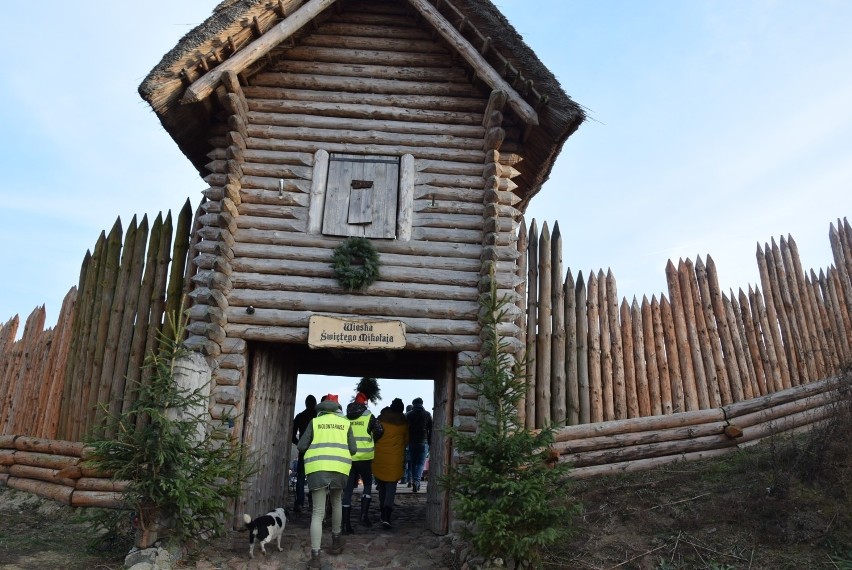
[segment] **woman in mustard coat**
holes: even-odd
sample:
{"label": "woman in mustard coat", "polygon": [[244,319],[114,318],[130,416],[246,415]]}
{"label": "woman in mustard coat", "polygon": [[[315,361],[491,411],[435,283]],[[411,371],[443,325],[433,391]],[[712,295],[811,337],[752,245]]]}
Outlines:
{"label": "woman in mustard coat", "polygon": [[391,515],[396,493],[397,484],[403,474],[404,451],[408,443],[409,435],[408,425],[404,412],[404,405],[401,399],[395,398],[389,407],[383,409],[378,419],[384,427],[384,434],[375,444],[375,453],[372,465],[373,475],[377,481],[382,526],[391,530]]}

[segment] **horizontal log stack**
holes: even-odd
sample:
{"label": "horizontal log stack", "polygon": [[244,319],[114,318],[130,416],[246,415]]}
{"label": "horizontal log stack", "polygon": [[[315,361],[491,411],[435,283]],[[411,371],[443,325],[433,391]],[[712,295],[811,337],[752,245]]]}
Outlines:
{"label": "horizontal log stack", "polygon": [[128,482],[113,480],[112,474],[95,471],[85,466],[87,451],[83,443],[23,436],[0,435],[0,485],[35,494],[68,505],[79,507],[126,508],[122,494],[128,488]]}

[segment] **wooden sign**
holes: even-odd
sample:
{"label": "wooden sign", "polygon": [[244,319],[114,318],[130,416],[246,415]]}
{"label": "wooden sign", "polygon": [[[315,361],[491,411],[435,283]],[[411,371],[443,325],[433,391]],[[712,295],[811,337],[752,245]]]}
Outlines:
{"label": "wooden sign", "polygon": [[380,320],[382,321],[351,318],[337,318],[318,315],[310,316],[308,342],[310,348],[324,348],[375,349],[400,349],[405,347],[405,325],[400,321]]}

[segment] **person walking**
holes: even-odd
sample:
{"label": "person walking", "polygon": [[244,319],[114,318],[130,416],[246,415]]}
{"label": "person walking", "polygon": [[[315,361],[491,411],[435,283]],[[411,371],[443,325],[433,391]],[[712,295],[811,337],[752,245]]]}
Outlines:
{"label": "person walking", "polygon": [[337,395],[329,394],[317,405],[317,416],[312,419],[298,443],[298,449],[304,456],[304,460],[307,483],[312,496],[312,515],[310,528],[311,556],[308,568],[321,568],[321,554],[322,524],[325,513],[326,497],[330,494],[332,517],[332,544],[328,551],[335,555],[342,553],[344,545],[341,535],[342,515],[342,492],[346,485],[352,462],[351,457],[358,449],[349,419],[342,416],[342,408],[339,403]]}
{"label": "person walking", "polygon": [[410,472],[413,493],[419,492],[421,480],[426,459],[428,455],[432,432],[432,415],[424,409],[422,398],[417,397],[412,402],[412,410],[406,414],[409,428]]}
{"label": "person walking", "polygon": [[381,422],[370,412],[367,406],[368,400],[374,404],[379,398],[380,391],[376,379],[364,377],[360,380],[357,386],[355,399],[347,407],[346,417],[350,420],[358,449],[352,456],[352,463],[348,481],[343,494],[343,533],[348,534],[355,534],[351,524],[351,501],[354,490],[358,485],[359,478],[363,483],[363,489],[361,501],[361,514],[360,523],[368,527],[372,526],[368,514],[371,498],[371,491],[373,483],[372,468],[372,461],[374,457],[374,444],[382,437],[383,429]]}
{"label": "person walking", "polygon": [[382,425],[384,432],[382,437],[375,445],[375,455],[372,466],[373,474],[378,482],[379,502],[382,525],[388,529],[392,529],[391,518],[398,482],[403,471],[402,463],[409,436],[408,422],[403,412],[404,406],[401,399],[395,398],[389,407],[384,408],[378,418]]}
{"label": "person walking", "polygon": [[[305,400],[305,409],[294,417],[292,443],[298,445],[299,439],[305,432],[312,419],[317,416],[317,402],[315,396],[309,394]],[[305,500],[305,486],[306,480],[303,453],[299,451],[296,469],[297,475],[296,482],[294,511],[298,513],[303,511]]]}
{"label": "person walking", "polygon": [[[403,468],[404,472],[403,477],[400,483],[405,485],[410,488],[411,486],[410,463],[410,448],[407,444],[404,451]],[[412,410],[413,406],[410,404],[408,404],[405,409],[406,414]]]}

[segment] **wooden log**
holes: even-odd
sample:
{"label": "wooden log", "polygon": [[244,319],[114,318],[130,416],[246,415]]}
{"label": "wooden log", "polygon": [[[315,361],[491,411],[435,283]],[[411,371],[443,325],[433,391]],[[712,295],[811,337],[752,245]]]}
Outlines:
{"label": "wooden log", "polygon": [[762,439],[771,436],[787,432],[793,432],[801,428],[808,430],[814,425],[832,416],[836,411],[832,405],[811,409],[795,414],[774,419],[767,422],[754,425],[743,430],[743,436],[738,440],[743,444]]}
{"label": "wooden log", "polygon": [[587,311],[587,293],[582,271],[579,271],[574,293],[577,329],[577,375],[579,410],[579,424],[590,423],[590,379],[589,372],[590,368],[589,359],[589,327],[590,317]]}
{"label": "wooden log", "polygon": [[819,332],[824,353],[824,357],[827,368],[827,376],[836,374],[840,369],[842,349],[838,344],[839,336],[835,334],[834,327],[834,321],[829,315],[829,304],[823,297],[819,279],[813,269],[811,269],[809,282],[811,302],[819,316],[819,321],[820,325]]}
{"label": "wooden log", "polygon": [[[145,346],[148,333],[148,326],[156,273],[156,260],[163,232],[163,223],[162,214],[158,214],[153,223],[149,234],[144,273],[139,288],[138,299],[134,329],[128,360],[126,386],[130,386],[131,390],[125,390],[122,403],[121,412],[125,413],[129,411],[135,403],[137,394],[138,385],[141,380],[142,368],[145,356]],[[143,224],[147,223],[143,218]]]}
{"label": "wooden log", "polygon": [[527,368],[527,384],[525,398],[525,429],[536,429],[536,422],[537,364],[537,338],[539,299],[539,281],[538,277],[539,263],[539,240],[536,220],[534,218],[529,228],[527,255],[528,265],[528,290],[526,340],[525,350],[527,360],[530,364]]}
{"label": "wooden log", "polygon": [[[730,328],[719,283],[718,273],[713,258],[708,255],[706,265],[707,285],[712,307],[713,317],[717,324],[725,366],[725,374],[727,382],[729,401],[737,401],[743,398],[741,391],[736,390],[742,384],[734,350],[733,333]],[[725,388],[720,386],[720,399]]]}
{"label": "wooden log", "polygon": [[582,479],[654,469],[666,465],[683,462],[717,458],[739,451],[735,446],[704,451],[685,453],[680,453],[673,455],[599,465],[571,469],[570,476],[574,479]]}
{"label": "wooden log", "polygon": [[619,322],[619,307],[616,281],[611,269],[608,269],[606,277],[606,294],[607,314],[612,349],[612,394],[615,418],[628,417],[624,365],[624,357],[625,351],[622,341],[621,326]]}
{"label": "wooden log", "polygon": [[834,390],[843,384],[843,380],[839,376],[826,379],[789,388],[757,398],[731,404],[722,408],[727,418],[731,419],[757,411],[808,397],[817,394]]}
{"label": "wooden log", "polygon": [[577,332],[577,314],[575,292],[575,284],[571,270],[568,267],[562,288],[564,301],[563,317],[565,342],[564,346],[565,378],[565,401],[567,415],[566,420],[566,425],[575,425],[579,423],[580,411],[580,403],[578,373],[578,358],[577,349],[578,345]]}
{"label": "wooden log", "polygon": [[[847,311],[847,305],[844,298],[840,283],[840,279],[839,272],[834,268],[830,268],[826,277],[826,283],[830,299],[839,323],[842,337],[843,336],[852,342],[852,328],[850,328],[850,322],[852,319]],[[852,350],[852,345],[848,344],[846,346]],[[849,352],[847,351],[847,359]]]}
{"label": "wooden log", "polygon": [[793,385],[798,385],[806,381],[807,372],[803,360],[801,340],[797,339],[798,334],[793,313],[792,301],[790,297],[781,256],[780,249],[773,238],[771,242],[771,248],[767,244],[766,257],[771,279],[773,285],[773,298],[781,329],[781,334],[790,371],[790,378]]}
{"label": "wooden log", "polygon": [[678,272],[670,260],[665,268],[671,301],[671,309],[674,325],[674,330],[678,351],[680,370],[685,408],[688,412],[699,409],[692,354],[689,341],[684,309],[683,295],[681,291]]}
{"label": "wooden log", "polygon": [[808,322],[809,316],[805,313],[804,306],[799,292],[798,277],[787,241],[782,235],[780,242],[780,260],[784,267],[784,275],[787,293],[790,300],[790,310],[791,325],[796,336],[797,347],[802,365],[802,381],[810,381],[820,379],[811,339]]}
{"label": "wooden log", "polygon": [[42,437],[53,438],[57,437],[58,425],[61,411],[62,399],[65,392],[66,378],[65,373],[71,345],[73,338],[73,323],[75,316],[77,297],[77,287],[72,287],[64,299],[55,331],[58,336],[51,348],[50,378],[47,397],[41,396],[40,401],[47,401],[46,411],[42,420],[42,427],[39,433]]}
{"label": "wooden log", "polygon": [[70,501],[71,506],[78,507],[90,507],[120,509],[127,508],[127,504],[123,493],[119,492],[81,490],[77,489],[71,494]]}
{"label": "wooden log", "polygon": [[[77,299],[75,306],[73,322],[71,328],[71,342],[68,350],[64,372],[64,384],[57,422],[56,437],[70,438],[71,433],[71,418],[73,405],[76,401],[76,370],[80,363],[79,357],[83,325],[86,308],[86,301],[84,287],[88,279],[89,270],[92,260],[91,252],[87,251],[81,266],[77,289]],[[0,391],[0,396],[4,392]]]}
{"label": "wooden log", "polygon": [[[104,379],[101,374],[104,362],[112,308],[117,291],[123,230],[119,219],[117,219],[107,238],[104,273],[100,281],[101,296],[99,301],[97,329],[94,338],[93,361],[90,374],[90,388],[87,405],[84,409],[87,431],[91,431],[97,438],[102,432],[103,405],[107,404],[110,378]],[[107,360],[114,364],[114,355]]]}
{"label": "wooden log", "polygon": [[[641,416],[659,415],[659,411],[655,414],[652,404],[648,378],[646,371],[644,325],[642,311],[635,296],[631,308],[631,315],[633,339],[633,354],[638,402],[639,414]],[[657,405],[659,408],[659,401],[657,397]]]}
{"label": "wooden log", "polygon": [[604,420],[610,420],[617,419],[615,412],[615,402],[613,364],[613,354],[612,338],[610,326],[613,321],[617,323],[617,319],[611,319],[609,314],[611,307],[608,298],[607,288],[608,284],[602,270],[599,270],[597,276],[598,305],[600,313],[600,342],[601,384],[602,391]]}
{"label": "wooden log", "polygon": [[642,325],[641,335],[643,342],[645,366],[642,371],[645,375],[650,407],[650,415],[658,416],[663,414],[663,405],[660,387],[660,372],[657,363],[657,348],[654,330],[654,321],[652,305],[648,300],[647,296],[643,296],[640,312]]}
{"label": "wooden log", "polygon": [[[813,380],[825,377],[827,373],[826,365],[823,356],[823,344],[818,333],[819,323],[819,313],[812,304],[806,281],[806,276],[802,267],[797,245],[793,238],[788,233],[787,242],[787,247],[790,261],[792,265],[789,273],[793,278],[795,285],[795,295],[801,305],[798,309],[799,313],[799,318],[803,318],[802,329],[807,331],[805,346],[808,351],[807,355],[809,364],[813,369]],[[789,259],[785,255],[785,262]]]}
{"label": "wooden log", "polygon": [[589,381],[590,423],[596,423],[604,421],[604,401],[602,380],[601,351],[601,320],[599,314],[599,295],[598,278],[592,270],[589,275],[587,299],[588,319],[588,361]]}
{"label": "wooden log", "polygon": [[538,276],[539,280],[538,313],[538,328],[536,336],[536,382],[535,403],[536,408],[535,423],[537,429],[554,423],[551,414],[551,381],[552,359],[551,351],[552,319],[552,257],[551,236],[546,221],[542,227],[539,242],[539,267]]}
{"label": "wooden log", "polygon": [[58,476],[59,469],[47,468],[27,465],[17,463],[10,466],[8,474],[12,477],[41,481],[63,485],[69,487],[73,487],[75,482],[73,479],[63,478]]}
{"label": "wooden log", "polygon": [[374,314],[391,317],[404,316],[476,320],[480,307],[477,302],[454,301],[435,301],[427,300],[414,304],[404,298],[376,298],[355,294],[343,294],[332,296],[323,294],[290,292],[285,300],[275,292],[234,289],[229,298],[232,306],[245,307],[250,305],[256,308],[272,308],[294,310],[310,309],[319,312]]}
{"label": "wooden log", "polygon": [[767,343],[771,337],[772,348],[770,354],[775,354],[782,382],[782,389],[791,387],[792,383],[789,370],[789,365],[785,355],[783,340],[781,336],[779,320],[775,308],[774,298],[776,294],[773,290],[766,253],[758,242],[756,255],[762,290],[763,302],[762,306],[765,311],[765,317],[761,316],[764,334],[767,338]]}
{"label": "wooden log", "polygon": [[767,376],[764,364],[766,361],[765,348],[757,335],[755,326],[756,320],[751,308],[751,303],[750,299],[742,289],[739,290],[739,297],[740,319],[743,326],[744,336],[744,349],[748,350],[749,358],[754,373],[753,378],[753,391],[755,397],[768,393]]}
{"label": "wooden log", "polygon": [[672,396],[672,383],[669,371],[669,361],[670,355],[667,354],[667,349],[660,304],[655,295],[653,295],[651,301],[651,320],[653,328],[653,341],[655,357],[658,374],[661,413],[667,415],[673,413]]}
{"label": "wooden log", "polygon": [[763,301],[763,297],[760,290],[756,289],[752,292],[751,286],[749,290],[753,297],[752,305],[755,309],[756,329],[756,334],[759,333],[765,351],[769,374],[767,378],[767,393],[783,390],[784,386],[781,371],[781,366],[778,359],[775,345],[770,328],[770,323],[767,314],[767,308]]}
{"label": "wooden log", "polygon": [[130,481],[118,481],[108,478],[86,477],[81,477],[76,480],[75,489],[78,491],[90,491],[113,492],[122,493],[130,486]]}
{"label": "wooden log", "polygon": [[75,457],[44,453],[16,450],[14,457],[15,464],[35,467],[47,469],[59,470],[71,466],[76,465],[80,462],[80,457]]}
{"label": "wooden log", "polygon": [[669,376],[671,386],[672,408],[672,413],[685,412],[684,392],[680,366],[680,358],[673,316],[671,306],[667,298],[661,295],[660,308],[668,364]]}
{"label": "wooden log", "polygon": [[551,298],[552,324],[551,329],[551,345],[549,350],[551,357],[550,386],[550,413],[552,425],[565,425],[567,417],[567,410],[566,359],[565,294],[563,286],[562,239],[557,221],[551,236],[550,250]]}
{"label": "wooden log", "polygon": [[[515,323],[520,332],[518,337],[523,347],[522,351],[518,356],[518,360],[522,367],[525,381],[531,364],[528,358],[527,349],[528,342],[527,335],[527,287],[528,259],[527,255],[528,239],[526,220],[521,216],[521,223],[518,234],[518,240],[516,244],[518,256],[515,273],[519,278],[519,282],[515,289],[518,296],[516,303],[517,312]],[[526,426],[526,387],[525,385],[516,406],[519,426]],[[457,364],[462,365],[464,357],[460,353]],[[481,354],[476,357],[481,360]]]}
{"label": "wooden log", "polygon": [[563,455],[562,459],[569,462],[578,467],[606,464],[618,461],[626,461],[700,451],[705,451],[720,448],[736,446],[738,441],[728,438],[725,434],[721,433],[682,440],[641,445],[636,445],[621,449],[593,451],[582,453]]}
{"label": "wooden log", "polygon": [[621,341],[623,353],[622,369],[624,378],[625,400],[625,414],[631,418],[640,416],[636,383],[636,365],[633,358],[634,350],[633,325],[629,306],[626,299],[623,299],[620,308],[620,315]]}
{"label": "wooden log", "polygon": [[[166,302],[164,311],[165,317],[163,325],[163,333],[166,338],[173,338],[175,333],[174,327],[176,323],[172,321],[181,317],[180,312],[185,309],[186,303],[183,296],[183,279],[186,267],[189,262],[188,255],[190,247],[190,234],[193,215],[189,199],[187,199],[177,217],[177,223],[175,227],[171,260],[166,291]],[[227,204],[231,203],[228,198],[222,201]]]}
{"label": "wooden log", "polygon": [[742,383],[742,388],[745,399],[749,399],[759,395],[759,389],[757,389],[754,368],[750,361],[745,338],[744,325],[741,318],[741,312],[736,297],[731,289],[729,298],[725,297],[725,302],[726,310],[731,329],[738,366]]}
{"label": "wooden log", "polygon": [[73,487],[68,487],[60,484],[37,480],[9,476],[6,482],[6,486],[22,491],[35,494],[42,497],[50,499],[63,504],[69,505],[71,501],[71,496],[73,492]]}
{"label": "wooden log", "polygon": [[[38,453],[74,457],[80,457],[84,444],[80,442],[65,441],[23,436],[11,436],[12,438],[10,445],[20,451],[34,452]],[[0,448],[5,447],[0,444]]]}
{"label": "wooden log", "polygon": [[643,431],[633,431],[617,434],[593,436],[557,442],[552,447],[562,455],[578,454],[596,451],[625,449],[638,445],[660,444],[722,434],[728,424],[724,421],[710,421],[686,426],[672,427]]}
{"label": "wooden log", "polygon": [[[409,108],[398,106],[348,102],[303,101],[290,99],[255,98],[248,99],[249,110],[256,112],[267,113],[296,114],[300,115],[315,114],[327,117],[343,117],[357,119],[383,120],[440,124],[471,125],[481,125],[484,116],[482,112],[437,110],[426,107],[420,108]],[[315,71],[300,71],[296,73],[308,75],[320,75]],[[410,70],[413,74],[416,68],[407,68],[404,73]],[[420,77],[417,81],[427,80],[427,77]],[[424,70],[427,74],[433,71],[427,68]]]}
{"label": "wooden log", "polygon": [[[836,403],[840,397],[837,392],[829,391],[800,398],[783,404],[779,404],[760,410],[738,416],[733,423],[738,427],[745,429],[754,426],[780,420],[788,416],[798,415],[810,410],[817,414],[821,408],[830,409],[832,404]],[[835,412],[837,412],[835,404]]]}
{"label": "wooden log", "polygon": [[692,262],[688,258],[679,264],[678,272],[682,295],[685,318],[695,374],[697,396],[699,408],[704,409],[718,405],[719,397],[714,397],[711,402],[711,394],[718,396],[718,381],[712,356],[712,352],[709,348],[709,338],[706,328],[694,269]]}
{"label": "wooden log", "polygon": [[78,401],[73,418],[73,428],[72,435],[69,439],[80,440],[89,429],[87,422],[89,416],[92,379],[93,360],[97,341],[97,334],[100,312],[102,289],[101,285],[104,281],[107,249],[106,233],[102,232],[100,241],[100,249],[96,243],[95,249],[94,262],[91,270],[94,272],[91,293],[89,299],[90,305],[87,315],[87,323],[85,331],[85,339],[81,344],[83,365],[78,369],[79,381]]}
{"label": "wooden log", "polygon": [[[844,246],[850,240],[848,224],[841,224],[838,219],[838,227],[836,230],[833,224],[830,226],[829,239],[835,264],[835,270],[837,274],[837,294],[838,300],[843,299],[847,300],[847,304],[852,303],[852,257]],[[850,319],[848,314],[844,314],[844,321],[846,336],[852,338],[852,329],[850,329]],[[841,233],[840,227],[843,227],[843,232]]]}
{"label": "wooden log", "polygon": [[703,320],[706,330],[705,346],[709,346],[713,364],[713,375],[708,374],[709,378],[714,379],[709,382],[714,406],[730,404],[733,400],[727,370],[723,344],[714,310],[714,295],[719,291],[717,279],[714,281],[712,294],[711,287],[706,268],[702,258],[698,255],[695,266],[695,272],[698,289],[698,294],[694,296],[694,300],[698,303],[696,307],[696,317]]}

